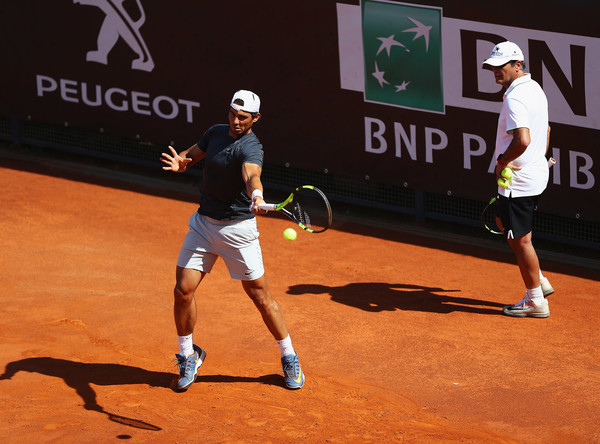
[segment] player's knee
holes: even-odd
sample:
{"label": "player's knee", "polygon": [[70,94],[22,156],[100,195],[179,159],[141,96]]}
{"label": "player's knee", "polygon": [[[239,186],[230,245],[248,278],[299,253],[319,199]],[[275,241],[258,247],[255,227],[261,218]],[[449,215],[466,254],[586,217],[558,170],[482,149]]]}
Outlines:
{"label": "player's knee", "polygon": [[517,243],[522,247],[527,247],[532,244],[532,239],[531,232],[528,233],[515,239],[516,243]]}
{"label": "player's knee", "polygon": [[269,293],[264,291],[259,292],[254,292],[248,293],[249,296],[257,307],[258,307],[261,312],[265,312],[273,310],[277,306],[277,302],[273,299]]}
{"label": "player's knee", "polygon": [[532,248],[533,246],[530,233],[527,235],[521,236],[513,239],[509,239],[509,244],[514,252],[518,252],[522,251],[526,251]]}
{"label": "player's knee", "polygon": [[263,278],[259,278],[259,279],[251,281],[242,281],[242,286],[244,290],[247,294],[252,300],[257,300],[265,297],[270,296],[269,291]]}
{"label": "player's knee", "polygon": [[247,294],[253,302],[257,305],[264,306],[265,304],[265,296],[264,292],[258,291],[254,291],[250,290],[252,291],[247,291]]}
{"label": "player's knee", "polygon": [[174,298],[175,304],[180,305],[188,305],[192,302],[194,295],[194,291],[188,291],[179,284],[176,284],[174,291]]}

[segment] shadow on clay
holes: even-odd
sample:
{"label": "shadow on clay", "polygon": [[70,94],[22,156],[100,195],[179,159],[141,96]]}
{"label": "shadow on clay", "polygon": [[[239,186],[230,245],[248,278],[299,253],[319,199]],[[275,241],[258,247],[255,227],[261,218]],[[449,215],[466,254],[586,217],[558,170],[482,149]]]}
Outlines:
{"label": "shadow on clay", "polygon": [[174,375],[170,373],[148,371],[141,368],[117,364],[93,363],[84,363],[47,357],[28,358],[8,363],[4,373],[0,376],[0,380],[9,380],[19,372],[38,373],[63,379],[68,386],[74,389],[84,402],[84,409],[106,414],[110,420],[119,423],[135,428],[153,431],[161,431],[160,427],[146,422],[114,414],[105,410],[96,400],[96,392],[92,389],[91,384],[106,386],[115,385],[144,384],[153,387],[173,388]]}
{"label": "shadow on clay", "polygon": [[237,383],[244,382],[257,383],[281,387],[285,387],[284,380],[281,374],[270,374],[257,377],[247,377],[223,375],[197,375],[196,383],[200,382],[207,383]]}
{"label": "shadow on clay", "polygon": [[337,287],[318,284],[302,284],[290,286],[287,293],[293,295],[316,294],[329,294],[332,301],[340,303],[366,311],[371,312],[392,311],[396,310],[419,311],[445,314],[458,311],[478,314],[503,315],[500,309],[504,304],[482,300],[447,295],[442,293],[455,293],[461,291],[447,289],[406,284],[396,284],[380,282],[373,282],[369,283],[352,283]]}

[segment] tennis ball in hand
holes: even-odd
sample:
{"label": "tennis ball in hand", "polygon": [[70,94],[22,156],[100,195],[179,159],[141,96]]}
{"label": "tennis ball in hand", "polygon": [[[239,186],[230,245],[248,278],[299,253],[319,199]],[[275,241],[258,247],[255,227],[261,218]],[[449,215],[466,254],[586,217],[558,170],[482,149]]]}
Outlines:
{"label": "tennis ball in hand", "polygon": [[497,183],[499,187],[503,188],[507,188],[508,184],[508,180],[505,179],[501,177],[501,178],[498,179]]}
{"label": "tennis ball in hand", "polygon": [[506,167],[502,170],[501,175],[501,176],[508,180],[510,180],[512,176],[512,169]]}
{"label": "tennis ball in hand", "polygon": [[288,228],[284,230],[283,235],[286,240],[292,241],[296,239],[297,235],[296,231],[292,228]]}

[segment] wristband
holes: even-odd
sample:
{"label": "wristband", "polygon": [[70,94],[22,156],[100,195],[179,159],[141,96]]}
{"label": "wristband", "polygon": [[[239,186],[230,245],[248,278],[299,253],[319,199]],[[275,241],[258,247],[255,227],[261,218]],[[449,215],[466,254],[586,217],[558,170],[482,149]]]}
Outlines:
{"label": "wristband", "polygon": [[503,165],[505,165],[508,163],[503,161],[502,162],[503,154],[502,152],[501,154],[499,154],[497,158],[497,162]]}
{"label": "wristband", "polygon": [[251,199],[253,200],[258,196],[262,198],[263,198],[263,193],[260,189],[256,189],[252,192]]}

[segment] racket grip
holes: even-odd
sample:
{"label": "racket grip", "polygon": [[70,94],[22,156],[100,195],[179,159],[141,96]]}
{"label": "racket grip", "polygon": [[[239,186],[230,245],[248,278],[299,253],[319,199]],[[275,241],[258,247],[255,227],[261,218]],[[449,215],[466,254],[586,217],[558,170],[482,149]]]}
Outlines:
{"label": "racket grip", "polygon": [[552,157],[551,156],[548,160],[548,168],[550,168],[554,165],[556,164],[556,160]]}
{"label": "racket grip", "polygon": [[276,204],[275,204],[261,203],[263,204],[259,204],[259,209],[264,210],[275,210],[276,206]]}

